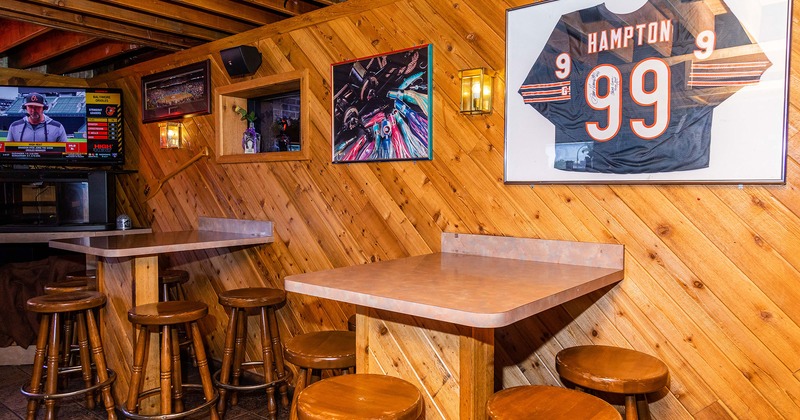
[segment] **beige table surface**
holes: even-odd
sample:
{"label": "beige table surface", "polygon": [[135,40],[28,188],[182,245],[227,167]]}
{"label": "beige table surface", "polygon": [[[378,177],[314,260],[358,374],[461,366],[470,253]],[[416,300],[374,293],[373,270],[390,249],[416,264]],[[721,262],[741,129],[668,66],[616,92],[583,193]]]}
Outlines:
{"label": "beige table surface", "polygon": [[26,232],[0,233],[0,243],[48,243],[50,240],[59,239],[81,237],[102,236],[125,235],[130,235],[144,233],[151,233],[153,229],[147,228],[134,228],[136,229],[120,230],[86,231],[48,231]]}
{"label": "beige table surface", "polygon": [[394,260],[285,277],[285,290],[329,299],[474,327],[498,327],[505,326],[623,279],[621,269],[582,266],[450,253],[437,253]]}

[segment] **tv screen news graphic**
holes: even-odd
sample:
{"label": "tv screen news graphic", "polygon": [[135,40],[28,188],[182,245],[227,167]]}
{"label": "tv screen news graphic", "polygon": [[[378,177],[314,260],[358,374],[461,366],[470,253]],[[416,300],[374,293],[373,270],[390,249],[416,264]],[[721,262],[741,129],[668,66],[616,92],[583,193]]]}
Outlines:
{"label": "tv screen news graphic", "polygon": [[[124,161],[123,118],[122,95],[121,90],[98,88],[34,87],[28,86],[22,87],[0,86],[0,164],[94,165],[121,165]],[[44,116],[35,121],[31,120],[26,104],[40,105]]]}

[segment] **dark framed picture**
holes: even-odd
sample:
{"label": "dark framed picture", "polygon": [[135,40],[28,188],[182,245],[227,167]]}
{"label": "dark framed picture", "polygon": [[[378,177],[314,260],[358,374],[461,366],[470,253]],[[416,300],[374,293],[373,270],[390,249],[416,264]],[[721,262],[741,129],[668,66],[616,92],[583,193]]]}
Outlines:
{"label": "dark framed picture", "polygon": [[211,113],[210,68],[210,60],[200,62],[146,76],[141,77],[142,105],[142,122],[146,123]]}
{"label": "dark framed picture", "polygon": [[333,95],[332,159],[334,163],[407,160],[430,160],[432,156],[432,45],[428,44],[395,52],[338,63],[332,66]]}
{"label": "dark framed picture", "polygon": [[514,183],[785,183],[791,1],[779,0],[768,4],[742,0],[702,0],[686,2],[667,0],[577,0],[544,2],[507,11],[505,182]]}

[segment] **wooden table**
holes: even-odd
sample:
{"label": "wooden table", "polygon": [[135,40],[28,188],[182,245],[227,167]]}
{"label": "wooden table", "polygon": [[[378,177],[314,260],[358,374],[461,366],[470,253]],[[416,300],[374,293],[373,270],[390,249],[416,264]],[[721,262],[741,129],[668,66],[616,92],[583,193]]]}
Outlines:
{"label": "wooden table", "polygon": [[[106,293],[108,300],[102,319],[101,332],[109,366],[117,372],[117,379],[114,385],[114,394],[119,404],[126,400],[131,371],[134,336],[132,327],[127,318],[127,311],[135,305],[158,302],[158,254],[228,247],[267,244],[273,242],[273,222],[263,221],[240,220],[200,217],[197,231],[160,232],[128,235],[63,239],[49,241],[50,247],[83,253],[87,255],[87,265],[96,265],[99,291]],[[159,372],[157,363],[149,363],[145,379],[145,388],[155,387],[158,382]],[[158,398],[151,398],[146,407],[142,407],[142,412],[152,412],[158,404]],[[158,352],[152,349],[148,360],[158,361]]]}
{"label": "wooden table", "polygon": [[507,325],[617,282],[623,279],[623,245],[615,245],[443,233],[441,253],[290,276],[285,278],[285,290],[355,304],[357,312],[357,371],[364,373],[383,373],[401,377],[418,386],[426,398],[426,418],[484,419],[486,402],[494,390],[494,328]]}

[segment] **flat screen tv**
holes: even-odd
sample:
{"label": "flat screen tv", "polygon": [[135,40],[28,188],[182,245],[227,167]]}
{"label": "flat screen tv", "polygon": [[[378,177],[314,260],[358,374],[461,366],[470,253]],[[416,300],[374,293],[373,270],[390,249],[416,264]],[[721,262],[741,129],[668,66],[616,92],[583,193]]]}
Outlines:
{"label": "flat screen tv", "polygon": [[[42,87],[29,86],[0,86],[0,165],[66,165],[89,166],[115,166],[124,164],[122,94],[120,90],[101,88]],[[42,106],[44,116],[31,122],[25,103]]]}

